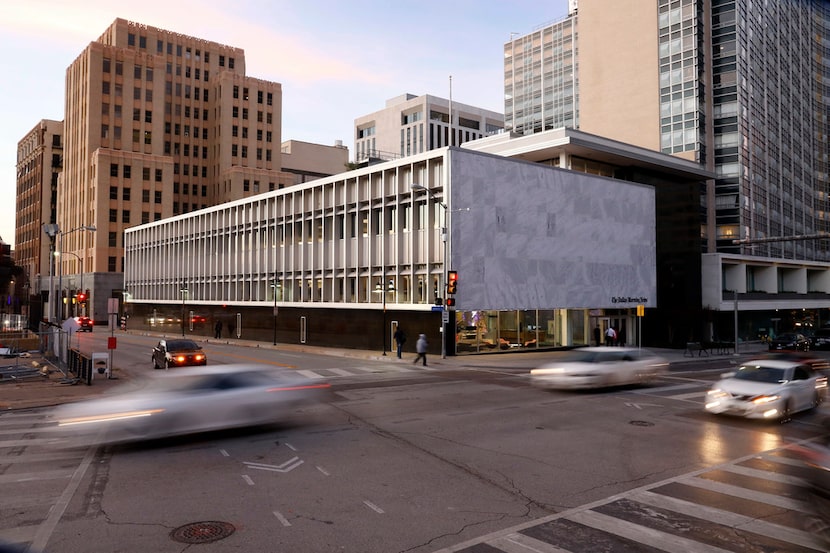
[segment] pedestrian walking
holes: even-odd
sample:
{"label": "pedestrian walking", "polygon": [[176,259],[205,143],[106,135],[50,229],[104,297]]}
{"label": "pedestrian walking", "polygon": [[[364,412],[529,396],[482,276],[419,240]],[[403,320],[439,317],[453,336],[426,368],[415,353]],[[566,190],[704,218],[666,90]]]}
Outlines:
{"label": "pedestrian walking", "polygon": [[428,347],[427,339],[425,334],[420,334],[418,339],[416,343],[416,348],[417,356],[413,362],[413,364],[417,364],[419,359],[423,359],[423,366],[427,366],[427,359],[426,355]]}
{"label": "pedestrian walking", "polygon": [[406,341],[406,335],[401,326],[398,326],[393,336],[397,346],[397,358],[402,359],[402,350],[403,346]]}
{"label": "pedestrian walking", "polygon": [[613,327],[609,326],[605,333],[605,338],[606,346],[613,346],[616,340],[616,333]]}
{"label": "pedestrian walking", "polygon": [[598,325],[594,328],[594,339],[596,347],[601,345],[601,338],[602,334],[600,329]]}
{"label": "pedestrian walking", "polygon": [[215,339],[221,339],[221,335],[223,324],[221,320],[216,322],[214,330],[215,330]]}

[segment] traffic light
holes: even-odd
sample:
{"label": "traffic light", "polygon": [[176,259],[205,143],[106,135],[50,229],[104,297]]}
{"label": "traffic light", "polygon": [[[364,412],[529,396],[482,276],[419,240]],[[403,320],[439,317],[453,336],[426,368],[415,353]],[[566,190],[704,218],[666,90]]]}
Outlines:
{"label": "traffic light", "polygon": [[87,297],[85,293],[81,292],[77,294],[77,299],[79,303],[83,303],[86,301]]}
{"label": "traffic light", "polygon": [[455,298],[451,298],[451,297],[445,300],[447,308],[448,307],[454,307],[456,303],[456,302]]}
{"label": "traffic light", "polygon": [[457,284],[458,276],[457,271],[448,271],[448,275],[447,292],[449,294],[455,294],[457,289]]}

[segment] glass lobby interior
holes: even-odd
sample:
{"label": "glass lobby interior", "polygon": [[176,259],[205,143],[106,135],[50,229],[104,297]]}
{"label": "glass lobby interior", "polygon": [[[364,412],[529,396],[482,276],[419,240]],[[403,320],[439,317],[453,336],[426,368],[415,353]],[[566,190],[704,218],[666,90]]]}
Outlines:
{"label": "glass lobby interior", "polygon": [[610,324],[618,334],[617,345],[628,345],[636,343],[636,317],[622,310],[555,309],[548,310],[468,311],[456,311],[456,350],[458,354],[503,350],[529,350],[543,348],[596,345],[595,329],[599,328],[600,339],[604,342],[604,333]]}

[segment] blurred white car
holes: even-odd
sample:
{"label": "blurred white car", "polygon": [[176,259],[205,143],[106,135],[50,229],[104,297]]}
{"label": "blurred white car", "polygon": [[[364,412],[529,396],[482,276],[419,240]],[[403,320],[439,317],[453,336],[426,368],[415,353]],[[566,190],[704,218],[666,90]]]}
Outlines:
{"label": "blurred white car", "polygon": [[276,422],[299,405],[325,398],[330,386],[328,383],[312,380],[287,369],[277,369],[267,366],[245,364],[190,368],[160,374],[148,380],[144,387],[91,400],[67,404],[56,408],[52,415],[64,436],[85,443],[117,443],[151,439],[230,428],[261,425]]}
{"label": "blurred white car", "polygon": [[587,347],[573,350],[559,358],[531,370],[530,375],[533,384],[540,387],[558,389],[581,389],[647,383],[667,371],[668,361],[647,350],[621,347]]}
{"label": "blurred white car", "polygon": [[792,414],[816,407],[825,399],[827,390],[827,377],[807,363],[774,359],[761,359],[746,362],[735,372],[725,373],[722,377],[706,394],[705,411],[716,414],[729,414],[755,419],[763,419],[787,421]]}

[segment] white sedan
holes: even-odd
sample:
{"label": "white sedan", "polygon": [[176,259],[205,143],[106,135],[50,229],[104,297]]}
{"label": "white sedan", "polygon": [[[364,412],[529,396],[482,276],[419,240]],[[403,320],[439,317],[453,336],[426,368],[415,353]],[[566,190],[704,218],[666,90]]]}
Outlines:
{"label": "white sedan", "polygon": [[587,347],[573,350],[559,358],[531,370],[530,376],[534,385],[545,388],[564,389],[581,389],[647,383],[667,371],[668,361],[647,350],[619,347]]}
{"label": "white sedan", "polygon": [[744,363],[737,371],[724,374],[721,379],[706,393],[705,410],[711,413],[736,415],[748,418],[787,421],[792,414],[816,407],[825,399],[827,388],[827,377],[806,363],[769,359],[760,359]]}
{"label": "white sedan", "polygon": [[60,406],[53,413],[53,419],[68,438],[85,443],[117,443],[151,439],[230,428],[259,425],[276,422],[297,406],[325,398],[330,384],[309,379],[290,370],[256,365],[218,365],[210,367],[188,368],[157,375],[139,389],[131,387],[129,391],[99,398]]}

